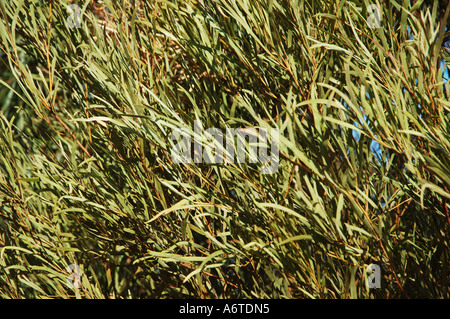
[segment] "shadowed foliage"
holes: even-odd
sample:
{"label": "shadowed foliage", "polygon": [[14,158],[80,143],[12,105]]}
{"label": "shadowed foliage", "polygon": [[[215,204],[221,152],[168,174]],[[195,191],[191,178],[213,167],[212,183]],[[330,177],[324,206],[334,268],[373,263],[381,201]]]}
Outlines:
{"label": "shadowed foliage", "polygon": [[[448,73],[450,58],[448,41],[449,1],[375,1],[380,11],[380,28],[370,28],[370,1],[234,0],[78,1],[0,0],[0,288],[2,298],[449,298],[450,184],[450,112]],[[279,166],[275,174],[260,174],[261,163],[175,163],[172,155],[174,130],[181,127],[193,134],[194,120],[200,120],[205,128],[277,128],[279,133]],[[381,289],[368,289],[366,268],[372,263],[381,266]],[[81,288],[70,289],[67,283],[70,264],[81,266]]]}

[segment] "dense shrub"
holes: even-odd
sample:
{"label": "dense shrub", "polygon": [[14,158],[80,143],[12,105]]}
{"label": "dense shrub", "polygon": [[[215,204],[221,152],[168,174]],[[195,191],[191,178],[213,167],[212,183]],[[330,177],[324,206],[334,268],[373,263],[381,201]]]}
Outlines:
{"label": "dense shrub", "polygon": [[[380,1],[376,8],[368,1],[235,0],[161,1],[79,1],[81,17],[68,1],[1,0],[0,27],[2,57],[0,153],[0,297],[5,298],[185,298],[449,298],[450,106],[448,80],[449,49],[446,45],[449,7],[421,1]],[[278,129],[279,164],[274,174],[261,174],[261,163],[208,163],[175,163],[172,151],[176,143],[171,134],[181,127],[192,135],[196,119],[204,128],[233,129],[245,128]],[[369,289],[366,284],[368,264],[381,266],[381,289]],[[81,288],[70,289],[67,284],[69,264],[81,266]],[[380,8],[380,21],[373,17]]]}

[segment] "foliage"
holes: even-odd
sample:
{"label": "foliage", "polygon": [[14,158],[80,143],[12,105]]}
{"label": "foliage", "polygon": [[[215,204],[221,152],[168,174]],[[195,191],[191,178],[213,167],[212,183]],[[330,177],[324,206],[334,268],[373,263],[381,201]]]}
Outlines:
{"label": "foliage", "polygon": [[[1,0],[0,27],[2,57],[0,155],[0,296],[4,298],[344,298],[449,298],[450,103],[442,66],[449,67],[450,55],[444,44],[450,5],[443,9],[436,2],[428,7],[423,1],[380,1],[381,28],[368,28],[368,1],[182,0],[81,2],[81,28],[70,28],[68,1]],[[261,174],[257,163],[210,164],[175,164],[170,153],[175,143],[170,137],[175,128],[192,129],[194,120],[201,120],[204,127],[229,128],[250,127],[279,128],[279,170],[274,174]],[[372,262],[381,266],[381,289],[367,289],[365,268]],[[66,283],[70,263],[82,266],[82,289],[69,289]]]}

